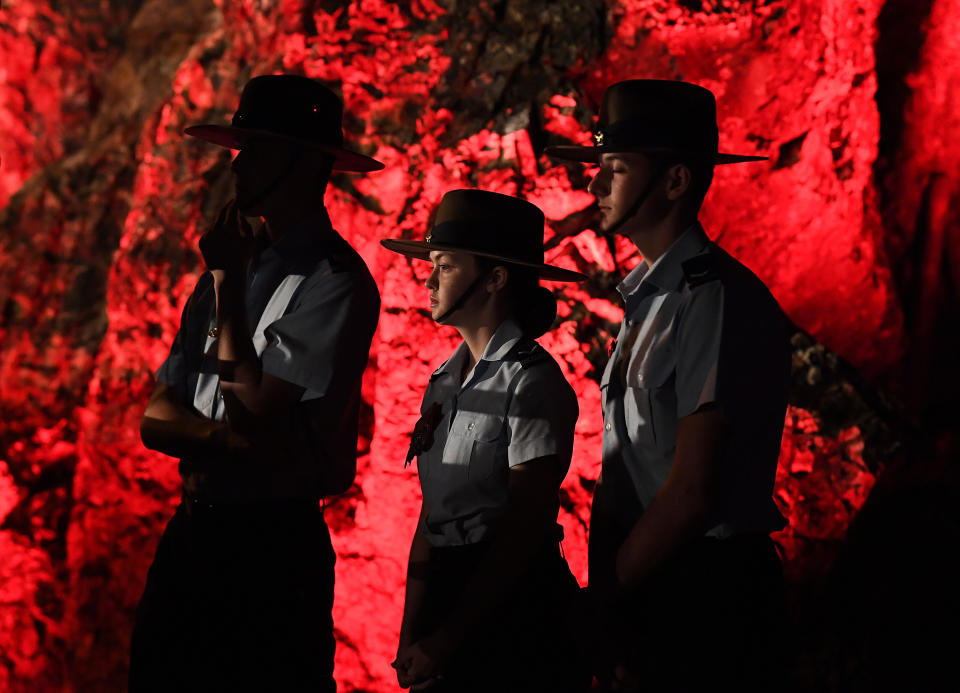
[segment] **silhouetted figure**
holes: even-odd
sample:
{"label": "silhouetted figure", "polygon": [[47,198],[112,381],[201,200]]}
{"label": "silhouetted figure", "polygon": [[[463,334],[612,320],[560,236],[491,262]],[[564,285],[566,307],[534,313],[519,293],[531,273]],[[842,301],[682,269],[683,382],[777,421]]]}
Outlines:
{"label": "silhouetted figure", "polygon": [[[354,477],[361,378],[379,313],[379,292],[363,260],[332,227],[322,199],[331,171],[372,171],[383,165],[342,148],[340,99],[322,85],[301,76],[259,76],[247,83],[231,126],[203,125],[187,128],[187,134],[240,151],[232,164],[236,196],[199,243],[208,268],[185,306],[180,328],[144,414],[140,432],[146,446],[179,458],[184,497],[161,539],[138,610],[132,645],[130,688],[135,691],[334,691],[332,619],[334,556],[318,499],[348,489]],[[265,223],[254,233],[243,217],[264,217]]]}
{"label": "silhouetted figure", "polygon": [[386,248],[433,263],[427,283],[433,320],[456,328],[464,339],[453,354],[430,378],[407,459],[416,456],[423,498],[418,525],[411,545],[403,620],[395,663],[401,687],[423,686],[432,691],[574,691],[588,688],[589,672],[577,659],[573,638],[563,624],[578,586],[559,550],[558,489],[570,463],[578,403],[555,360],[533,340],[548,330],[556,314],[556,300],[537,280],[578,281],[582,274],[543,264],[543,215],[536,206],[516,198],[479,190],[457,190],[445,194],[425,241],[382,240]]}
{"label": "silhouetted figure", "polygon": [[774,639],[782,611],[782,572],[770,534],[784,525],[772,496],[787,398],[789,351],[781,309],[764,285],[749,270],[710,241],[696,218],[715,166],[759,159],[718,153],[715,97],[708,90],[684,82],[635,80],[613,84],[604,95],[594,147],[549,147],[550,156],[600,165],[589,187],[602,212],[601,231],[628,236],[644,259],[618,286],[626,307],[617,342],[600,383],[604,418],[602,474],[595,491],[589,539],[589,589],[599,613],[592,634],[602,684],[619,690],[741,690],[762,686],[770,661],[759,646]]}

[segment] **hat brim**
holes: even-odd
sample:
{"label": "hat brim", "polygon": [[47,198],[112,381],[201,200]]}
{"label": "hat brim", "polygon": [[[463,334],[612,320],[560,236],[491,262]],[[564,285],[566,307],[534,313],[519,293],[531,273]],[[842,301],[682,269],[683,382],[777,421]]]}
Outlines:
{"label": "hat brim", "polygon": [[369,172],[384,169],[384,164],[370,157],[341,148],[324,145],[311,140],[286,136],[271,131],[210,124],[203,124],[188,127],[184,130],[185,134],[220,146],[235,149],[242,149],[244,140],[253,137],[264,137],[283,141],[326,152],[333,157],[333,170],[351,172]]}
{"label": "hat brim", "polygon": [[586,280],[587,276],[579,272],[541,263],[531,263],[500,255],[466,248],[443,245],[422,241],[417,241],[398,239],[382,239],[380,244],[389,250],[410,257],[426,261],[430,261],[429,252],[437,251],[463,252],[502,261],[508,264],[518,265],[535,269],[543,280],[566,282],[578,282]]}
{"label": "hat brim", "polygon": [[[600,154],[609,153],[629,152],[652,153],[670,153],[709,156],[709,153],[701,152],[681,152],[670,148],[626,147],[613,149],[593,146],[556,145],[546,147],[545,154],[550,157],[556,159],[597,164]],[[758,156],[751,156],[721,153],[715,153],[714,158],[714,165],[720,165],[742,163],[768,160],[768,157]]]}

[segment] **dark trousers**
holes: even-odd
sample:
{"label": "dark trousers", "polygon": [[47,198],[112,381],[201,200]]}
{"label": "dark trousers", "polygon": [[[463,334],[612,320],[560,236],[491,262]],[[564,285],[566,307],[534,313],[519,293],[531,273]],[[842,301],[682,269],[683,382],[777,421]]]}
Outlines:
{"label": "dark trousers", "polygon": [[146,587],[137,611],[131,650],[130,690],[136,693],[150,691],[334,691],[332,616],[334,554],[320,508],[310,502],[211,506],[184,501],[166,528],[148,574]]}
{"label": "dark trousers", "polygon": [[694,543],[636,589],[634,593],[613,604],[608,611],[605,659],[608,668],[600,674],[608,682],[615,664],[621,665],[621,678],[628,682],[621,690],[666,691],[695,691],[718,690],[757,691],[777,690],[782,685],[780,663],[784,648],[785,602],[781,564],[772,541],[765,535],[751,535],[722,540],[705,538]]}
{"label": "dark trousers", "polygon": [[[444,670],[442,684],[429,690],[447,693],[497,692],[502,693],[571,693],[587,691],[590,681],[589,666],[579,655],[566,617],[579,588],[555,542],[539,551],[504,603],[491,610],[483,622],[477,626]],[[464,588],[474,576],[488,548],[487,544],[432,549],[424,605],[413,630],[415,639],[428,636],[441,624],[460,599]]]}

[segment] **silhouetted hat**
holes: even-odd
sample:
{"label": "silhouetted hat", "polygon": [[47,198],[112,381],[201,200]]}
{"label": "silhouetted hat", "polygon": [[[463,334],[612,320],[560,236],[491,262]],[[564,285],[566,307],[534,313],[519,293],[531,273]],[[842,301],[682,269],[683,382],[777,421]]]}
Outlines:
{"label": "silhouetted hat", "polygon": [[546,148],[547,155],[559,159],[592,163],[597,163],[601,154],[617,152],[671,153],[709,158],[716,164],[727,164],[765,160],[765,157],[718,153],[719,137],[716,114],[716,101],[712,92],[700,86],[680,81],[638,79],[615,83],[605,90],[593,146],[551,146]]}
{"label": "silhouetted hat", "polygon": [[554,281],[583,281],[587,276],[577,272],[545,264],[543,243],[544,215],[538,207],[525,200],[489,191],[464,189],[450,191],[443,196],[437,211],[434,225],[422,241],[395,239],[381,240],[381,244],[388,249],[416,259],[429,260],[430,251],[455,251],[469,253],[537,270],[542,279]]}
{"label": "silhouetted hat", "polygon": [[296,75],[266,75],[253,78],[244,86],[239,105],[230,125],[202,124],[186,128],[184,133],[227,148],[242,149],[246,139],[252,137],[266,137],[285,141],[326,152],[333,157],[333,170],[360,172],[367,172],[382,169],[384,165],[374,159],[344,148],[342,128],[342,103],[334,93],[313,79]]}

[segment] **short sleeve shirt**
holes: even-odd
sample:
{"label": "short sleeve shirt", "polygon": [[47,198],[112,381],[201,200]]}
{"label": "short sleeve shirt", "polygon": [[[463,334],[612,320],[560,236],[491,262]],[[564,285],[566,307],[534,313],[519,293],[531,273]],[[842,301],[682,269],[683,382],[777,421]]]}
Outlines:
{"label": "short sleeve shirt", "polygon": [[500,324],[473,370],[461,384],[459,378],[468,357],[467,344],[461,343],[450,358],[432,375],[420,409],[423,415],[436,403],[441,409],[431,446],[419,454],[417,463],[424,501],[429,510],[426,520],[426,535],[432,546],[451,546],[476,543],[492,537],[507,507],[509,469],[545,456],[556,456],[565,474],[570,463],[578,407],[576,395],[552,357],[533,341],[532,358],[519,357],[515,348],[523,337],[519,328],[511,319]]}
{"label": "short sleeve shirt", "polygon": [[[305,221],[259,254],[248,277],[247,298],[247,320],[264,372],[304,388],[303,401],[321,399],[330,403],[330,416],[335,418],[326,448],[317,455],[356,455],[360,384],[379,314],[379,291],[363,260],[331,227],[326,212]],[[216,326],[214,289],[211,274],[205,273],[199,280],[183,312],[181,324],[169,354],[157,372],[157,379],[171,387],[185,404],[203,417],[222,419],[224,414],[218,393],[216,346],[212,328]],[[253,480],[266,485],[270,480]],[[201,391],[207,386],[208,398]]]}
{"label": "short sleeve shirt", "polygon": [[770,532],[783,526],[783,520],[773,503],[772,496],[787,398],[789,359],[783,313],[765,286],[745,267],[711,242],[698,224],[685,231],[651,267],[642,261],[618,287],[626,304],[618,339],[601,381],[604,420],[603,466],[620,465],[627,473],[635,491],[638,515],[652,501],[671,473],[675,451],[678,420],[708,405],[720,406],[729,429],[721,460],[721,497],[710,535],[723,536],[745,532]]}

